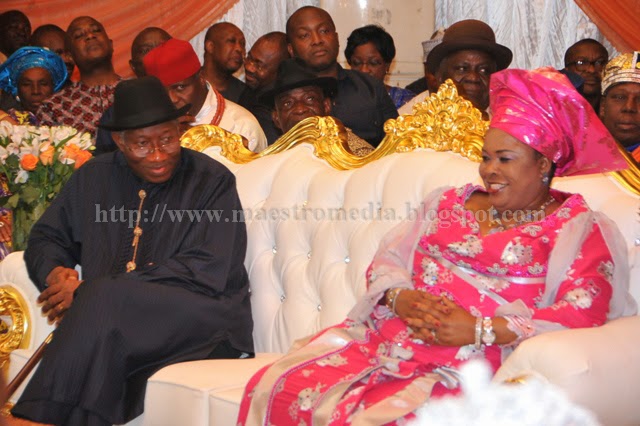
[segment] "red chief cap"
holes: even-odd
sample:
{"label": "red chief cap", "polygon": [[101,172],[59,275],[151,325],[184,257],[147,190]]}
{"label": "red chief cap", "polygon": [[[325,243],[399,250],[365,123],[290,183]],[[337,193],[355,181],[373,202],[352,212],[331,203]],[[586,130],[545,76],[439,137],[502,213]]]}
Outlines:
{"label": "red chief cap", "polygon": [[162,82],[164,86],[168,86],[191,77],[199,71],[201,67],[199,59],[191,44],[187,41],[172,38],[153,49],[143,58],[143,62],[146,73],[156,77]]}

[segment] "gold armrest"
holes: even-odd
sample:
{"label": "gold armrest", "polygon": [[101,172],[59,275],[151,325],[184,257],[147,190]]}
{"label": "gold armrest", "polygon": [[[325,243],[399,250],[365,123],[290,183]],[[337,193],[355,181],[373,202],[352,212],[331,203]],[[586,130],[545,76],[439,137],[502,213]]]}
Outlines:
{"label": "gold armrest", "polygon": [[31,330],[29,317],[27,303],[18,291],[10,286],[6,285],[0,287],[0,326],[0,368],[5,374],[10,353],[14,350],[20,348],[27,348],[29,343]]}
{"label": "gold armrest", "polygon": [[[388,120],[384,125],[386,136],[374,151],[363,157],[354,156],[348,149],[346,129],[340,121],[332,117],[310,117],[300,122],[268,148],[259,153],[254,153],[244,147],[241,136],[211,125],[202,125],[194,127],[182,136],[182,145],[200,151],[212,146],[221,146],[222,155],[234,163],[243,164],[258,158],[285,151],[304,143],[313,145],[315,155],[325,160],[336,169],[345,170],[357,168],[390,154],[398,152],[410,152],[418,148],[428,148],[437,151],[450,151],[461,155],[475,162],[480,162],[484,135],[489,127],[489,121],[483,120],[482,113],[469,102],[458,94],[455,84],[450,80],[446,80],[439,88],[438,92],[433,94],[422,102],[414,105],[412,113]],[[629,169],[611,173],[622,185],[634,193],[640,196],[640,169],[635,161],[623,147],[619,146],[629,165]]]}

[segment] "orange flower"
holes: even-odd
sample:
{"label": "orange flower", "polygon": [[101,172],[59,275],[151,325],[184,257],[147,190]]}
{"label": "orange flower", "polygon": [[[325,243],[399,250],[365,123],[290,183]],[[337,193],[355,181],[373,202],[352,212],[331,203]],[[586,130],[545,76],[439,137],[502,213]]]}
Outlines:
{"label": "orange flower", "polygon": [[27,171],[31,171],[35,170],[39,160],[37,159],[39,158],[34,155],[29,153],[24,155],[20,161],[20,164],[23,169]]}
{"label": "orange flower", "polygon": [[79,150],[76,155],[75,164],[74,169],[78,169],[80,167],[87,161],[92,158],[92,154],[88,151],[84,150]]}
{"label": "orange flower", "polygon": [[55,151],[53,146],[49,144],[49,147],[45,150],[40,153],[39,158],[42,164],[46,166],[47,165],[51,164],[53,161],[54,153]]}
{"label": "orange flower", "polygon": [[72,160],[76,160],[79,152],[81,152],[81,150],[77,145],[73,144],[67,144],[69,145],[65,145],[64,150],[67,158]]}

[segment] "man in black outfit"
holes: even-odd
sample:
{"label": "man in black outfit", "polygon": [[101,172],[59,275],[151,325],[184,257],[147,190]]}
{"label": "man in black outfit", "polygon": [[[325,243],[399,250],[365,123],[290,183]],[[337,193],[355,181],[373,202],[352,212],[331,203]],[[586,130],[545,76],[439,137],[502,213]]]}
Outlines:
{"label": "man in black outfit", "polygon": [[325,10],[311,6],[305,6],[293,13],[286,23],[286,31],[289,50],[292,56],[303,61],[307,67],[319,77],[332,77],[337,79],[337,90],[332,109],[332,115],[340,120],[357,135],[376,148],[385,135],[383,128],[385,121],[390,118],[396,118],[398,113],[382,82],[368,75],[356,71],[343,69],[337,62],[339,47],[338,37],[333,20]]}
{"label": "man in black outfit", "polygon": [[[211,358],[239,358],[253,355],[252,322],[247,273],[243,264],[247,241],[245,224],[233,220],[233,213],[241,208],[233,173],[208,156],[180,147],[178,119],[190,106],[176,109],[160,81],[155,76],[123,81],[116,86],[113,118],[100,126],[111,130],[119,150],[94,158],[78,169],[32,229],[24,257],[30,277],[42,292],[39,298],[44,314],[59,324],[38,368],[12,412],[14,416],[46,424],[94,426],[126,423],[142,413],[147,379],[159,369],[172,363]],[[82,279],[73,268],[82,265]]]}

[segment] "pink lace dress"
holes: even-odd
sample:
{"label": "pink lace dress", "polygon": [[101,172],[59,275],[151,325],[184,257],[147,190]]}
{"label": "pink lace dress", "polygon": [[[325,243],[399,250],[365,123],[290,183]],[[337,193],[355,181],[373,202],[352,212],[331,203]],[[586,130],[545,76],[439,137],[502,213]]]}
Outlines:
{"label": "pink lace dress", "polygon": [[[376,303],[385,288],[395,287],[402,279],[391,278],[397,275],[406,279],[405,286],[449,298],[476,316],[511,316],[524,330],[513,330],[526,337],[547,330],[568,327],[591,327],[601,325],[606,321],[612,294],[613,261],[597,222],[588,220],[583,243],[548,304],[546,280],[550,255],[563,228],[572,218],[590,212],[582,196],[552,191],[552,195],[563,205],[541,221],[486,235],[480,235],[479,226],[472,213],[464,209],[465,200],[480,187],[468,186],[443,192],[437,204],[437,217],[424,225],[416,236],[403,231],[383,244],[367,273],[370,291],[380,281],[389,281],[370,294],[368,317],[362,321],[352,318],[322,332],[272,365],[258,372],[248,384],[241,406],[238,424],[293,425],[402,424],[412,416],[412,412],[430,398],[458,391],[456,366],[473,357],[487,358],[494,370],[499,367],[503,348],[495,345],[476,350],[474,346],[448,347],[431,344],[412,338],[411,330],[384,306]],[[395,260],[402,251],[412,251],[405,263]]]}

